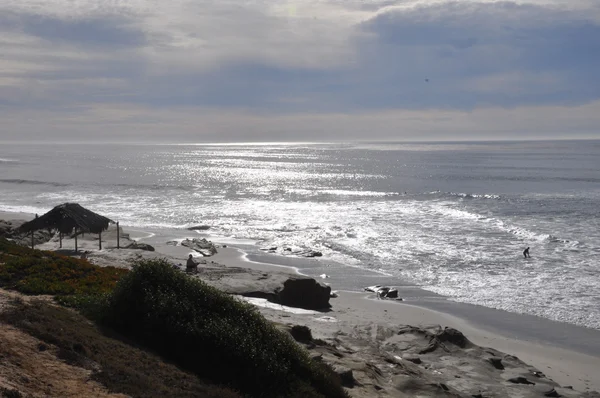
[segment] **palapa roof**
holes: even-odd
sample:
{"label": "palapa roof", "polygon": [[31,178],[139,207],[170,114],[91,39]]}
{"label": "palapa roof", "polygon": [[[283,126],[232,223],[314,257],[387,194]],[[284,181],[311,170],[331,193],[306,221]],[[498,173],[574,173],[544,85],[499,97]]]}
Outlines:
{"label": "palapa roof", "polygon": [[84,232],[99,233],[107,229],[110,223],[114,223],[113,221],[89,210],[76,203],[65,203],[55,207],[47,213],[24,224],[18,229],[22,232],[29,232],[42,229],[56,229],[61,232],[67,234],[72,232],[75,228],[79,231]]}

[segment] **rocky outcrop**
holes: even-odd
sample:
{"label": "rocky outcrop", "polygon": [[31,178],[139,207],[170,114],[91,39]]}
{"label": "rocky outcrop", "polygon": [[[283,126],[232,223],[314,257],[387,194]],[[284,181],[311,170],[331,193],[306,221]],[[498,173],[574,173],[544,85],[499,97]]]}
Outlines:
{"label": "rocky outcrop", "polygon": [[202,280],[206,283],[230,294],[266,299],[271,302],[287,306],[312,310],[321,310],[331,308],[329,302],[331,291],[330,287],[322,284],[311,278],[294,274],[273,272],[265,273],[260,271],[236,267],[224,267],[212,262],[198,269],[198,274],[193,276]]}
{"label": "rocky outcrop", "polygon": [[210,229],[210,226],[206,225],[197,225],[199,226],[195,226],[187,228],[188,230],[195,231],[201,231]]}
{"label": "rocky outcrop", "polygon": [[215,245],[210,241],[209,241],[204,238],[199,239],[195,238],[193,239],[187,239],[183,240],[180,244],[193,250],[201,254],[206,257],[211,256],[217,253],[217,249]]}
{"label": "rocky outcrop", "polygon": [[294,250],[290,247],[279,248],[275,246],[271,247],[261,248],[260,250],[275,254],[286,255],[291,255],[309,258],[320,257],[324,256],[322,252],[310,249]]}
{"label": "rocky outcrop", "polygon": [[124,248],[129,249],[135,249],[149,251],[155,251],[155,248],[152,246],[148,244],[135,242],[133,242]]}
{"label": "rocky outcrop", "polygon": [[[12,220],[10,221],[0,220],[0,236],[12,240],[16,243],[23,246],[31,246],[31,234],[26,234],[18,233],[18,228],[27,221],[23,220]],[[53,230],[42,230],[34,231],[34,244],[36,245],[48,242],[55,234]]]}
{"label": "rocky outcrop", "polygon": [[279,293],[278,298],[280,304],[288,306],[309,309],[324,309],[330,307],[329,301],[331,290],[329,286],[323,285],[311,278],[290,278],[284,282],[283,288]]}

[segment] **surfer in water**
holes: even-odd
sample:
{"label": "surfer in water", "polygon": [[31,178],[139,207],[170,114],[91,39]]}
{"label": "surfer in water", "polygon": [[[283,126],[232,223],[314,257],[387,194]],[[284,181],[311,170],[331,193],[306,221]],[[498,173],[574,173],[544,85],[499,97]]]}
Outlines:
{"label": "surfer in water", "polygon": [[524,258],[529,258],[531,257],[529,253],[530,248],[528,246],[523,252]]}

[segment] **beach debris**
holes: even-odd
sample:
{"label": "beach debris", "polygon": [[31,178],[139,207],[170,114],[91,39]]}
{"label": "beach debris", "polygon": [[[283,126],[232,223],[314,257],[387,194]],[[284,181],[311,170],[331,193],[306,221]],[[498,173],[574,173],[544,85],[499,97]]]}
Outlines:
{"label": "beach debris", "polygon": [[370,292],[375,292],[383,286],[380,285],[376,285],[372,286],[366,287],[362,290]]}
{"label": "beach debris", "polygon": [[[376,293],[378,299],[387,298],[398,298],[398,291],[397,289],[393,289],[390,287],[379,285],[373,285],[375,286],[371,286],[363,288],[364,292],[365,291]],[[398,300],[402,302],[402,299]]]}

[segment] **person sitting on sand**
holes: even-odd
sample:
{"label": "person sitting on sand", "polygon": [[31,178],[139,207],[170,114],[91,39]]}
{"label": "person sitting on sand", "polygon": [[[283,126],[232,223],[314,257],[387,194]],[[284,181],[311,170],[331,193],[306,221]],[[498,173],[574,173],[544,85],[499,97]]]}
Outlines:
{"label": "person sitting on sand", "polygon": [[531,257],[529,253],[530,248],[528,246],[523,252],[523,254],[525,258],[529,258]]}
{"label": "person sitting on sand", "polygon": [[186,265],[186,272],[197,272],[198,268],[198,264],[193,258],[192,254],[190,254],[187,260]]}

